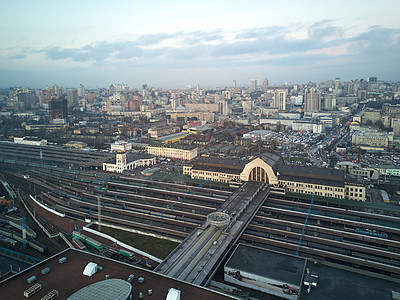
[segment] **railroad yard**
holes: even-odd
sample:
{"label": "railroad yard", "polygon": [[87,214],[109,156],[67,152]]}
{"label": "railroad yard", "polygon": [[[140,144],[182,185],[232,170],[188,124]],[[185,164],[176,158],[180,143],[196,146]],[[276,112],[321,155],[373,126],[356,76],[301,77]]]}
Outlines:
{"label": "railroad yard", "polygon": [[[40,162],[50,159],[44,153],[41,159],[34,153],[31,160],[24,159],[17,164],[11,157],[0,157],[3,161],[5,179],[17,190],[26,209],[30,211],[49,233],[55,235],[61,232],[71,243],[73,231],[80,232],[99,244],[89,243],[86,238],[81,239],[88,251],[116,259],[153,268],[159,263],[136,253],[135,259],[121,255],[119,246],[109,240],[81,229],[89,222],[169,240],[180,243],[207,220],[209,214],[217,211],[233,193],[232,191],[185,184],[177,182],[165,182],[131,176],[105,173],[94,170],[84,170],[67,167],[80,157],[76,155],[66,156],[56,165]],[[272,189],[269,195],[249,219],[249,223],[239,238],[239,242],[309,258],[317,264],[321,263],[337,265],[377,276],[384,276],[400,281],[400,213],[397,207],[387,205],[385,210],[365,203],[361,206],[354,201],[329,201],[323,197],[304,197]],[[30,150],[26,149],[26,156],[30,157]]]}

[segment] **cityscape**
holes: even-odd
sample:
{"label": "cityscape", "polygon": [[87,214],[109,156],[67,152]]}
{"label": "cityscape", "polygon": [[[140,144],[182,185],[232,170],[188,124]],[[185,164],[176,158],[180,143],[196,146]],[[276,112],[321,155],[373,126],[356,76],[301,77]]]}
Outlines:
{"label": "cityscape", "polygon": [[344,299],[400,299],[400,79],[398,3],[394,0],[379,4],[366,1],[337,1],[330,6],[316,1],[279,3],[257,0],[250,4],[227,0],[186,3],[177,0],[143,3],[121,0],[112,3],[101,1],[72,2],[22,1],[6,3],[0,13],[0,126],[0,299],[164,299],[168,300],[277,299],[307,300]]}
{"label": "cityscape", "polygon": [[[267,77],[249,80],[249,87],[239,87],[234,79],[230,87],[206,89],[197,84],[194,88],[170,89],[154,88],[146,84],[138,88],[119,83],[110,84],[108,88],[86,89],[82,83],[77,88],[66,88],[56,85],[40,89],[21,87],[1,90],[1,113],[2,218],[1,240],[4,255],[14,256],[18,253],[33,265],[51,255],[62,256],[68,247],[77,248],[120,263],[141,267],[177,280],[206,287],[227,297],[266,299],[299,299],[318,298],[342,287],[333,285],[318,288],[318,280],[332,280],[316,274],[325,268],[324,273],[350,277],[360,285],[379,281],[381,288],[372,293],[373,297],[386,295],[398,282],[399,208],[400,82],[381,81],[376,77],[346,81],[336,78],[319,83],[270,85]],[[249,258],[264,261],[266,257],[271,269],[260,271],[256,264],[243,265],[240,261]],[[27,276],[18,273],[4,282],[3,287],[11,287]],[[293,264],[291,282],[283,264]],[[192,293],[183,289],[173,289],[171,293]],[[109,282],[111,291],[119,284]],[[150,237],[155,241],[139,242]]]}

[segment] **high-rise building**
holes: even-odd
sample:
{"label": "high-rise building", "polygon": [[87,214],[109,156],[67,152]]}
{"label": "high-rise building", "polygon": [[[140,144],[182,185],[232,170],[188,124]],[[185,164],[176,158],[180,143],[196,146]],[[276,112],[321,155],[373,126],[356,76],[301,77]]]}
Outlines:
{"label": "high-rise building", "polygon": [[257,89],[257,79],[252,79],[250,85],[250,90],[252,91],[256,91]]}
{"label": "high-rise building", "polygon": [[303,96],[301,95],[297,95],[299,96],[291,96],[290,99],[291,104],[296,105],[294,106],[299,106],[303,105]]}
{"label": "high-rise building", "polygon": [[67,99],[64,98],[60,99],[54,99],[54,98],[49,101],[49,120],[50,124],[53,124],[57,122],[56,120],[63,120],[65,124],[67,117]]}
{"label": "high-rise building", "polygon": [[286,110],[286,92],[287,91],[278,89],[278,90],[275,91],[273,101],[273,106],[275,107],[280,109],[278,110]]}
{"label": "high-rise building", "polygon": [[393,135],[396,137],[400,136],[400,119],[392,119],[392,125],[393,131]]}
{"label": "high-rise building", "polygon": [[109,94],[112,95],[115,93],[115,88],[113,84],[111,84],[109,88]]}
{"label": "high-rise building", "polygon": [[262,90],[265,91],[268,89],[268,85],[269,83],[267,78],[265,78],[262,83]]}
{"label": "high-rise building", "polygon": [[223,115],[228,115],[228,101],[225,100],[225,99],[218,101],[218,112]]}
{"label": "high-rise building", "polygon": [[242,102],[242,107],[243,113],[248,113],[252,112],[253,105],[253,101],[251,100],[245,100],[243,101]]}
{"label": "high-rise building", "polygon": [[179,105],[179,100],[178,102],[176,98],[171,98],[170,101],[171,105],[171,109],[175,110]]}
{"label": "high-rise building", "polygon": [[59,94],[59,91],[60,93],[58,85],[56,83],[52,88],[52,95],[56,97],[57,97],[61,96]]}
{"label": "high-rise building", "polygon": [[81,84],[80,84],[77,89],[77,93],[78,97],[83,98],[85,98],[86,94],[85,87]]}
{"label": "high-rise building", "polygon": [[314,88],[308,88],[305,90],[304,99],[304,108],[305,112],[319,112],[321,108],[321,93],[319,92]]}
{"label": "high-rise building", "polygon": [[341,91],[341,83],[340,78],[336,78],[334,82],[334,91],[337,96]]}
{"label": "high-rise building", "polygon": [[89,92],[88,95],[88,101],[89,103],[93,103],[95,100],[96,96],[94,92]]}
{"label": "high-rise building", "polygon": [[78,99],[77,90],[75,89],[69,89],[67,95],[67,104],[69,110],[78,104]]}
{"label": "high-rise building", "polygon": [[236,88],[237,87],[237,83],[236,80],[233,80],[232,85],[233,88]]}
{"label": "high-rise building", "polygon": [[336,97],[334,95],[330,94],[325,96],[325,101],[324,106],[325,110],[334,110],[336,107]]}
{"label": "high-rise building", "polygon": [[114,88],[115,92],[126,92],[130,89],[129,88],[127,84],[123,84],[119,83],[115,85]]}

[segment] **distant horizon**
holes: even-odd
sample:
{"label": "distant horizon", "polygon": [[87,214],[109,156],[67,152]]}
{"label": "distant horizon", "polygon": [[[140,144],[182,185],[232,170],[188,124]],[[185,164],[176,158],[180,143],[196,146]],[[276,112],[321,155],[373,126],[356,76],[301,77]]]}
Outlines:
{"label": "distant horizon", "polygon": [[[38,87],[34,87],[25,85],[21,85],[9,86],[0,87],[0,89],[6,89],[19,88],[26,87],[30,89],[43,89],[46,87],[51,88],[55,85],[59,85],[59,88],[68,89],[77,89],[80,84],[82,84],[86,89],[91,90],[104,88],[108,90],[111,85],[122,84],[127,85],[130,91],[132,88],[132,86],[125,82],[117,82],[115,83],[111,83],[105,86],[99,86],[93,87],[91,86],[87,86],[83,83],[80,83],[75,86],[68,86],[61,84],[57,83],[49,84],[44,86]],[[317,81],[307,80],[303,82],[291,82],[287,81],[279,83],[271,83],[269,79],[265,78],[269,81],[269,88],[274,87],[281,87],[285,85],[306,85],[310,83],[317,84],[321,84],[325,82],[330,80],[334,81],[336,78],[340,78],[340,82],[348,82],[354,80],[367,80],[368,77],[375,77],[377,76],[365,76],[367,77],[354,78],[346,80],[340,77],[336,77],[327,79],[321,81]],[[171,90],[178,89],[192,89],[196,87],[197,82],[191,86],[163,86],[153,85],[146,82],[141,83],[143,84],[133,85],[134,89],[142,89],[142,85],[147,84],[147,86],[152,88],[159,89],[166,89]],[[213,85],[215,86],[206,85],[202,86],[202,84],[198,82],[200,89],[203,89],[232,88],[233,79],[229,85]],[[400,83],[400,80],[387,80],[377,77],[377,81],[379,82],[396,83]],[[250,81],[253,79],[257,79],[257,77],[249,79],[249,84],[241,84],[237,82],[237,88],[250,88]],[[261,85],[265,77],[259,77]]]}

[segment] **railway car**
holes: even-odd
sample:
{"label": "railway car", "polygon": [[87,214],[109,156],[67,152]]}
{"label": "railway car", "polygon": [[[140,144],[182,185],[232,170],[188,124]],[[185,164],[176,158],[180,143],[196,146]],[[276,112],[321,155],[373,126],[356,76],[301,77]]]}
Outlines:
{"label": "railway car", "polygon": [[135,256],[134,253],[131,252],[124,249],[120,249],[120,253],[119,251],[120,255],[121,255],[130,259],[134,259]]}
{"label": "railway car", "polygon": [[145,261],[145,266],[151,269],[154,269],[155,265],[154,267],[154,262],[152,260],[148,259]]}
{"label": "railway car", "polygon": [[99,242],[89,237],[87,237],[85,241],[87,244],[91,246],[100,251],[103,250],[103,245]]}
{"label": "railway car", "polygon": [[44,254],[48,252],[48,248],[41,243],[35,240],[28,240],[28,245],[38,251]]}
{"label": "railway car", "polygon": [[84,250],[86,247],[79,239],[74,237],[72,240],[72,244],[78,249],[80,250]]}
{"label": "railway car", "polygon": [[387,239],[389,238],[387,233],[374,230],[360,228],[356,228],[355,231],[357,233],[367,235],[383,238]]}
{"label": "railway car", "polygon": [[12,238],[13,233],[7,230],[0,228],[0,234],[8,237]]}
{"label": "railway car", "polygon": [[87,238],[87,236],[77,231],[73,231],[72,234],[72,236],[82,241],[85,241]]}
{"label": "railway car", "polygon": [[[27,237],[26,241],[28,246],[44,254],[47,253],[48,249],[48,248],[41,243],[37,241]],[[13,239],[14,239],[22,243],[23,243],[23,239],[22,235],[18,233],[14,233],[13,235]]]}

